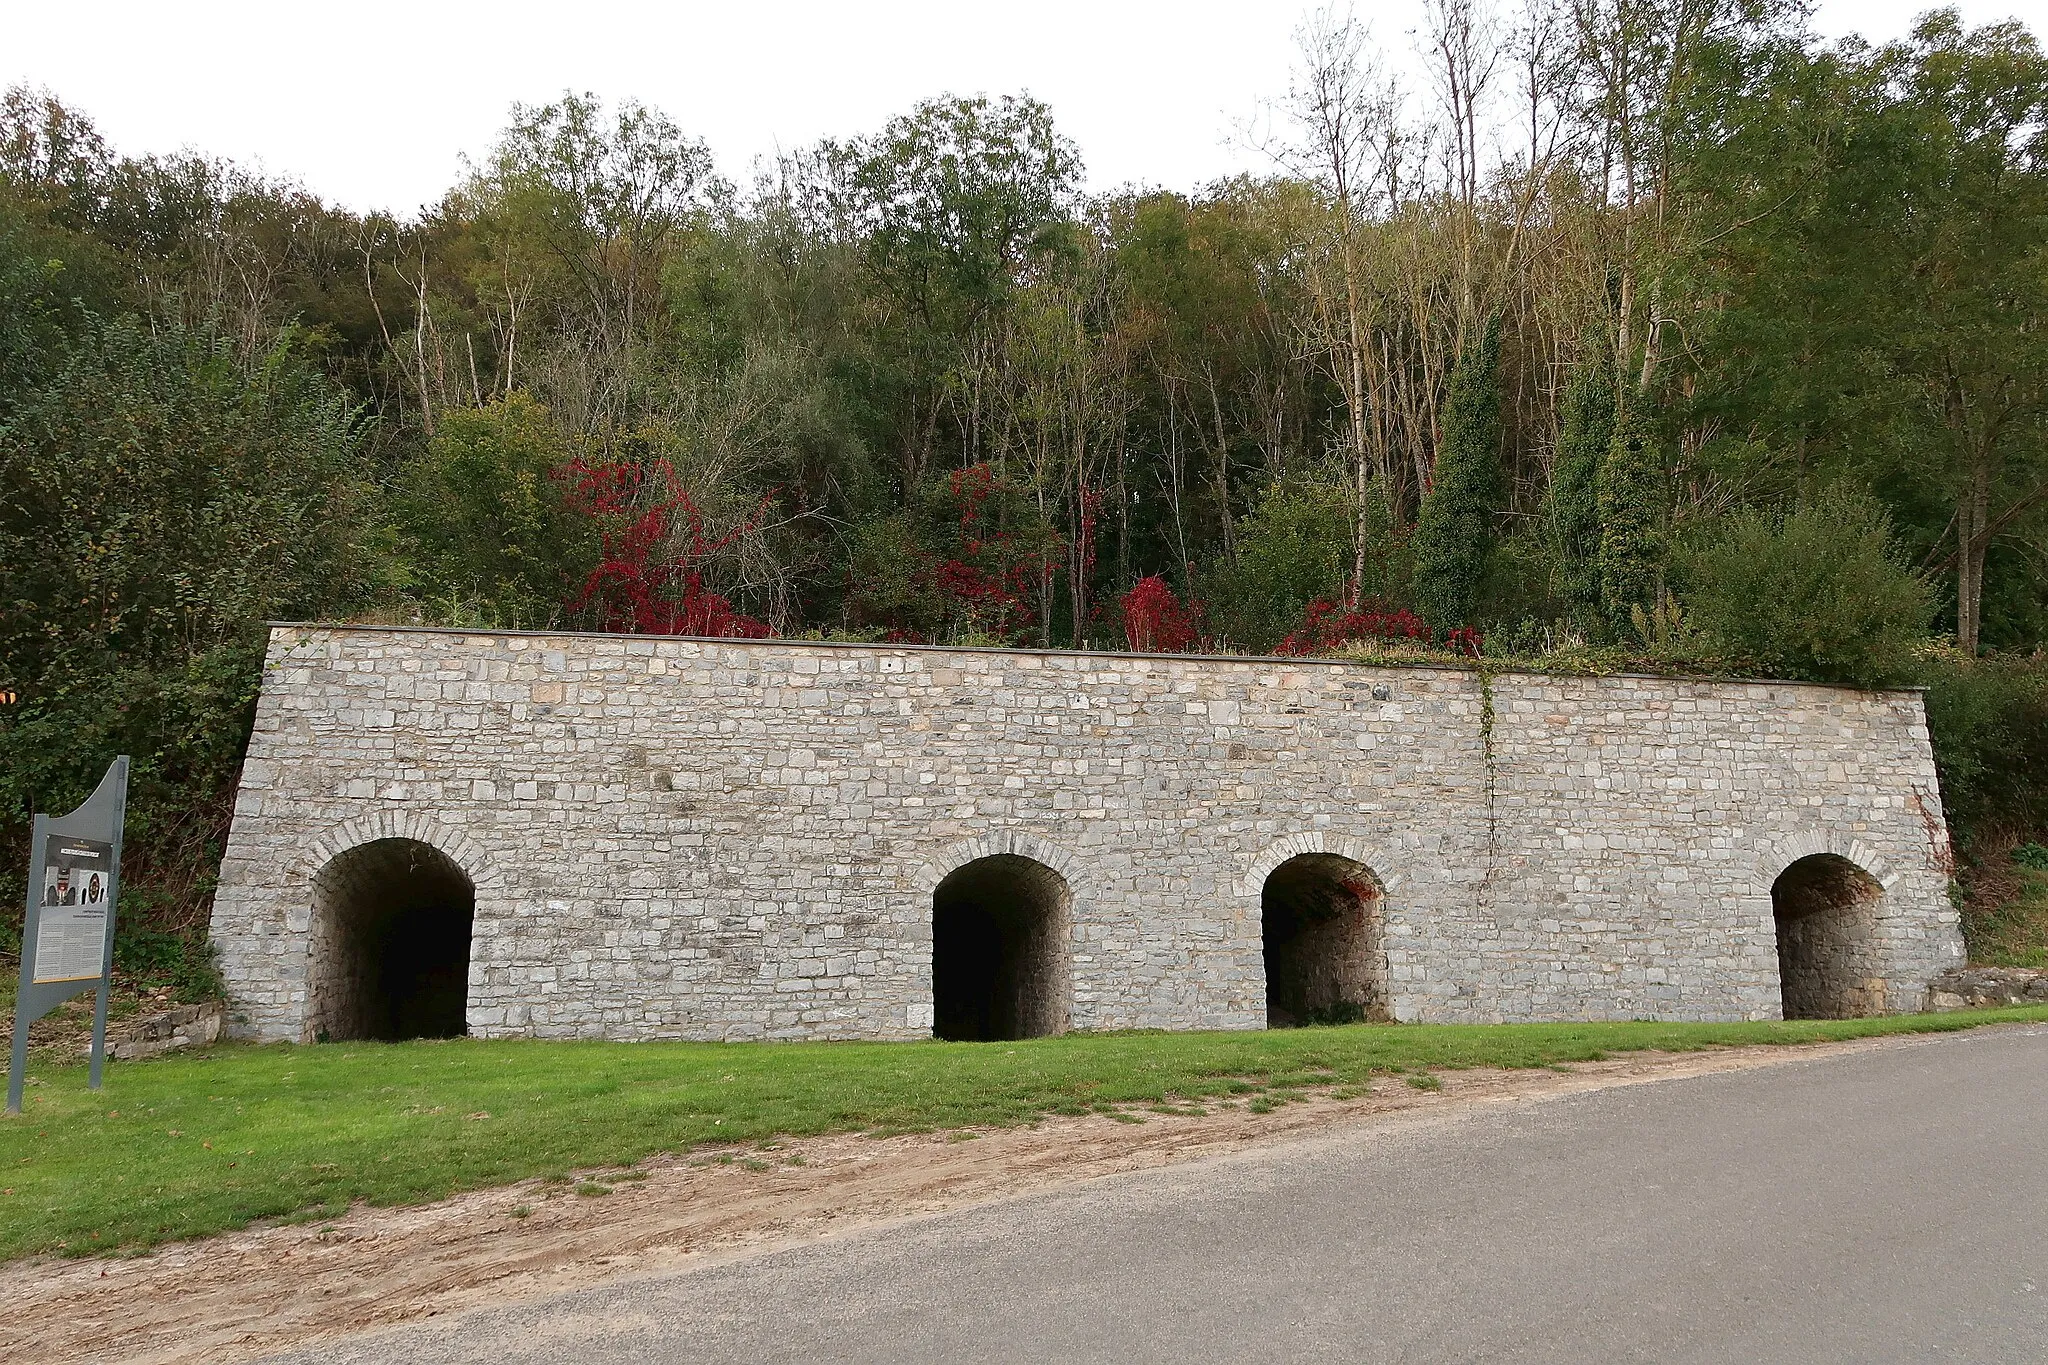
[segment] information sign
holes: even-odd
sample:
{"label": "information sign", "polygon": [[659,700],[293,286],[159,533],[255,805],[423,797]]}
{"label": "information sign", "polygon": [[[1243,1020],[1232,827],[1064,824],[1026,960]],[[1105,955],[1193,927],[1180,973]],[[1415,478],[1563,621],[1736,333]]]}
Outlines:
{"label": "information sign", "polygon": [[129,762],[125,756],[116,759],[91,797],[67,816],[34,816],[20,980],[16,996],[7,1113],[20,1113],[30,1024],[58,1004],[89,989],[97,991],[89,1084],[95,1090],[101,1087],[121,845]]}

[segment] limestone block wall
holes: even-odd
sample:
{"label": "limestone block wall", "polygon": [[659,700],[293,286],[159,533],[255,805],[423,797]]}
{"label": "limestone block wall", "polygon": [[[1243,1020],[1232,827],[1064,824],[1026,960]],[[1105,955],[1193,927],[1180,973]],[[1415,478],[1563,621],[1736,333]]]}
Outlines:
{"label": "limestone block wall", "polygon": [[1788,865],[1816,853],[1845,858],[1884,888],[1867,925],[1865,996],[1877,1009],[1919,1009],[1931,979],[1963,961],[1956,916],[1946,897],[1948,843],[1918,694],[1634,677],[1572,678],[1320,662],[283,625],[275,628],[212,923],[240,1035],[308,1039],[308,982],[319,978],[316,879],[338,855],[377,839],[410,838],[445,853],[475,884],[466,1020],[479,1036],[749,1038],[929,1036],[932,1025],[932,894],[949,872],[994,853],[1035,859],[1067,882],[1067,1016],[1075,1028],[1246,1028],[1266,1022],[1260,899],[1266,876],[1300,853],[1337,854],[1367,868],[1378,888],[1390,1012],[1401,1020],[1776,1018],[1782,1007],[1771,886]]}

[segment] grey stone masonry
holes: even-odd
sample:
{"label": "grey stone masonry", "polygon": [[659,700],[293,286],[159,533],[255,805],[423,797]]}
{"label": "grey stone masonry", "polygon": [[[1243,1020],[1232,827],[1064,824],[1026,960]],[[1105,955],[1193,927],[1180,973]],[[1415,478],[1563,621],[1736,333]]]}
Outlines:
{"label": "grey stone masonry", "polygon": [[2048,1004],[2048,971],[2024,968],[1970,967],[1950,971],[1931,982],[1926,1009],[1935,1012]]}
{"label": "grey stone masonry", "polygon": [[1920,1009],[1934,977],[1963,963],[1957,916],[1947,897],[1948,843],[1920,695],[1777,683],[1535,675],[1319,661],[320,626],[275,627],[211,925],[240,1037],[306,1040],[323,933],[316,880],[340,854],[382,839],[428,844],[474,884],[465,1019],[475,1036],[723,1039],[929,1037],[933,1026],[933,892],[950,871],[999,853],[1048,866],[1067,884],[1065,1023],[1076,1028],[1257,1028],[1267,1022],[1261,908],[1266,877],[1300,854],[1331,854],[1370,870],[1388,1011],[1401,1021],[1774,1019],[1783,1009],[1772,886],[1799,859],[1852,863],[1883,889],[1859,920],[1855,998],[1874,1011]]}

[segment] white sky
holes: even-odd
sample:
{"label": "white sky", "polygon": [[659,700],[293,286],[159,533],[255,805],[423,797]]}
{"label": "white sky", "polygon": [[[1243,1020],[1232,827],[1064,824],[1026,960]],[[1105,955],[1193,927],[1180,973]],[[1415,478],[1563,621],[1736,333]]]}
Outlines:
{"label": "white sky", "polygon": [[[1233,129],[1286,86],[1294,28],[1311,6],[1301,0],[1015,0],[1002,8],[962,0],[744,0],[737,3],[495,0],[489,4],[364,0],[344,7],[214,0],[16,0],[0,25],[0,85],[43,85],[90,116],[121,153],[198,149],[259,167],[348,206],[409,212],[439,197],[460,175],[462,154],[481,157],[514,101],[543,102],[567,88],[643,100],[710,143],[727,175],[743,176],[753,158],[818,140],[867,132],[929,94],[1028,91],[1052,106],[1058,125],[1081,146],[1093,190],[1134,182],[1185,189],[1261,162],[1229,139]],[[1926,0],[1823,0],[1815,27],[1830,37],[1854,31],[1878,41],[1902,35]],[[1420,0],[1358,0],[1357,9],[1396,63],[1410,63]],[[2048,0],[1961,0],[1970,24],[2012,17],[2048,32]]]}

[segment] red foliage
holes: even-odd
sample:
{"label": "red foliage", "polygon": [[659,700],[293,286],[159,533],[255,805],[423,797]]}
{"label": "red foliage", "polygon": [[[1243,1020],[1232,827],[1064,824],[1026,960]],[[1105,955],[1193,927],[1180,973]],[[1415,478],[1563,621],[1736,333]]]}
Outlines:
{"label": "red foliage", "polygon": [[1329,651],[1348,643],[1364,639],[1429,641],[1434,636],[1427,624],[1406,609],[1391,609],[1384,603],[1367,599],[1354,610],[1346,611],[1328,600],[1318,600],[1308,607],[1304,625],[1281,642],[1276,651],[1280,655],[1311,655]]}
{"label": "red foliage", "polygon": [[1481,656],[1483,645],[1483,637],[1479,629],[1468,627],[1458,627],[1447,632],[1444,642],[1446,646],[1456,652],[1476,658]]}
{"label": "red foliage", "polygon": [[603,556],[567,609],[596,620],[600,629],[624,633],[760,639],[772,633],[768,624],[736,612],[726,597],[704,586],[701,565],[757,526],[769,503],[765,499],[750,521],[715,539],[706,534],[702,516],[666,461],[645,465],[613,461],[592,463],[579,457],[567,467],[579,502],[593,516],[615,523],[602,533]]}
{"label": "red foliage", "polygon": [[1369,879],[1361,876],[1348,876],[1340,879],[1340,886],[1362,905],[1366,905],[1377,899],[1380,893],[1376,884]]}
{"label": "red foliage", "polygon": [[921,575],[942,595],[963,608],[977,627],[1005,640],[1012,638],[1029,618],[1031,594],[1041,591],[1052,566],[1063,560],[1066,546],[1056,536],[1038,545],[1002,530],[981,534],[985,504],[999,491],[997,471],[984,462],[949,473],[949,493],[958,510],[959,555],[926,564]]}
{"label": "red foliage", "polygon": [[1182,604],[1162,577],[1155,574],[1142,579],[1120,599],[1125,635],[1130,649],[1141,652],[1184,653],[1198,642],[1199,636],[1195,612]]}
{"label": "red foliage", "polygon": [[[1348,643],[1363,640],[1416,640],[1428,644],[1436,634],[1425,622],[1406,609],[1392,609],[1382,602],[1366,599],[1354,610],[1346,611],[1326,599],[1310,604],[1303,627],[1286,637],[1276,650],[1279,655],[1311,655],[1329,652]],[[1445,633],[1442,643],[1451,651],[1476,658],[1481,656],[1484,636],[1474,627],[1456,627]]]}

